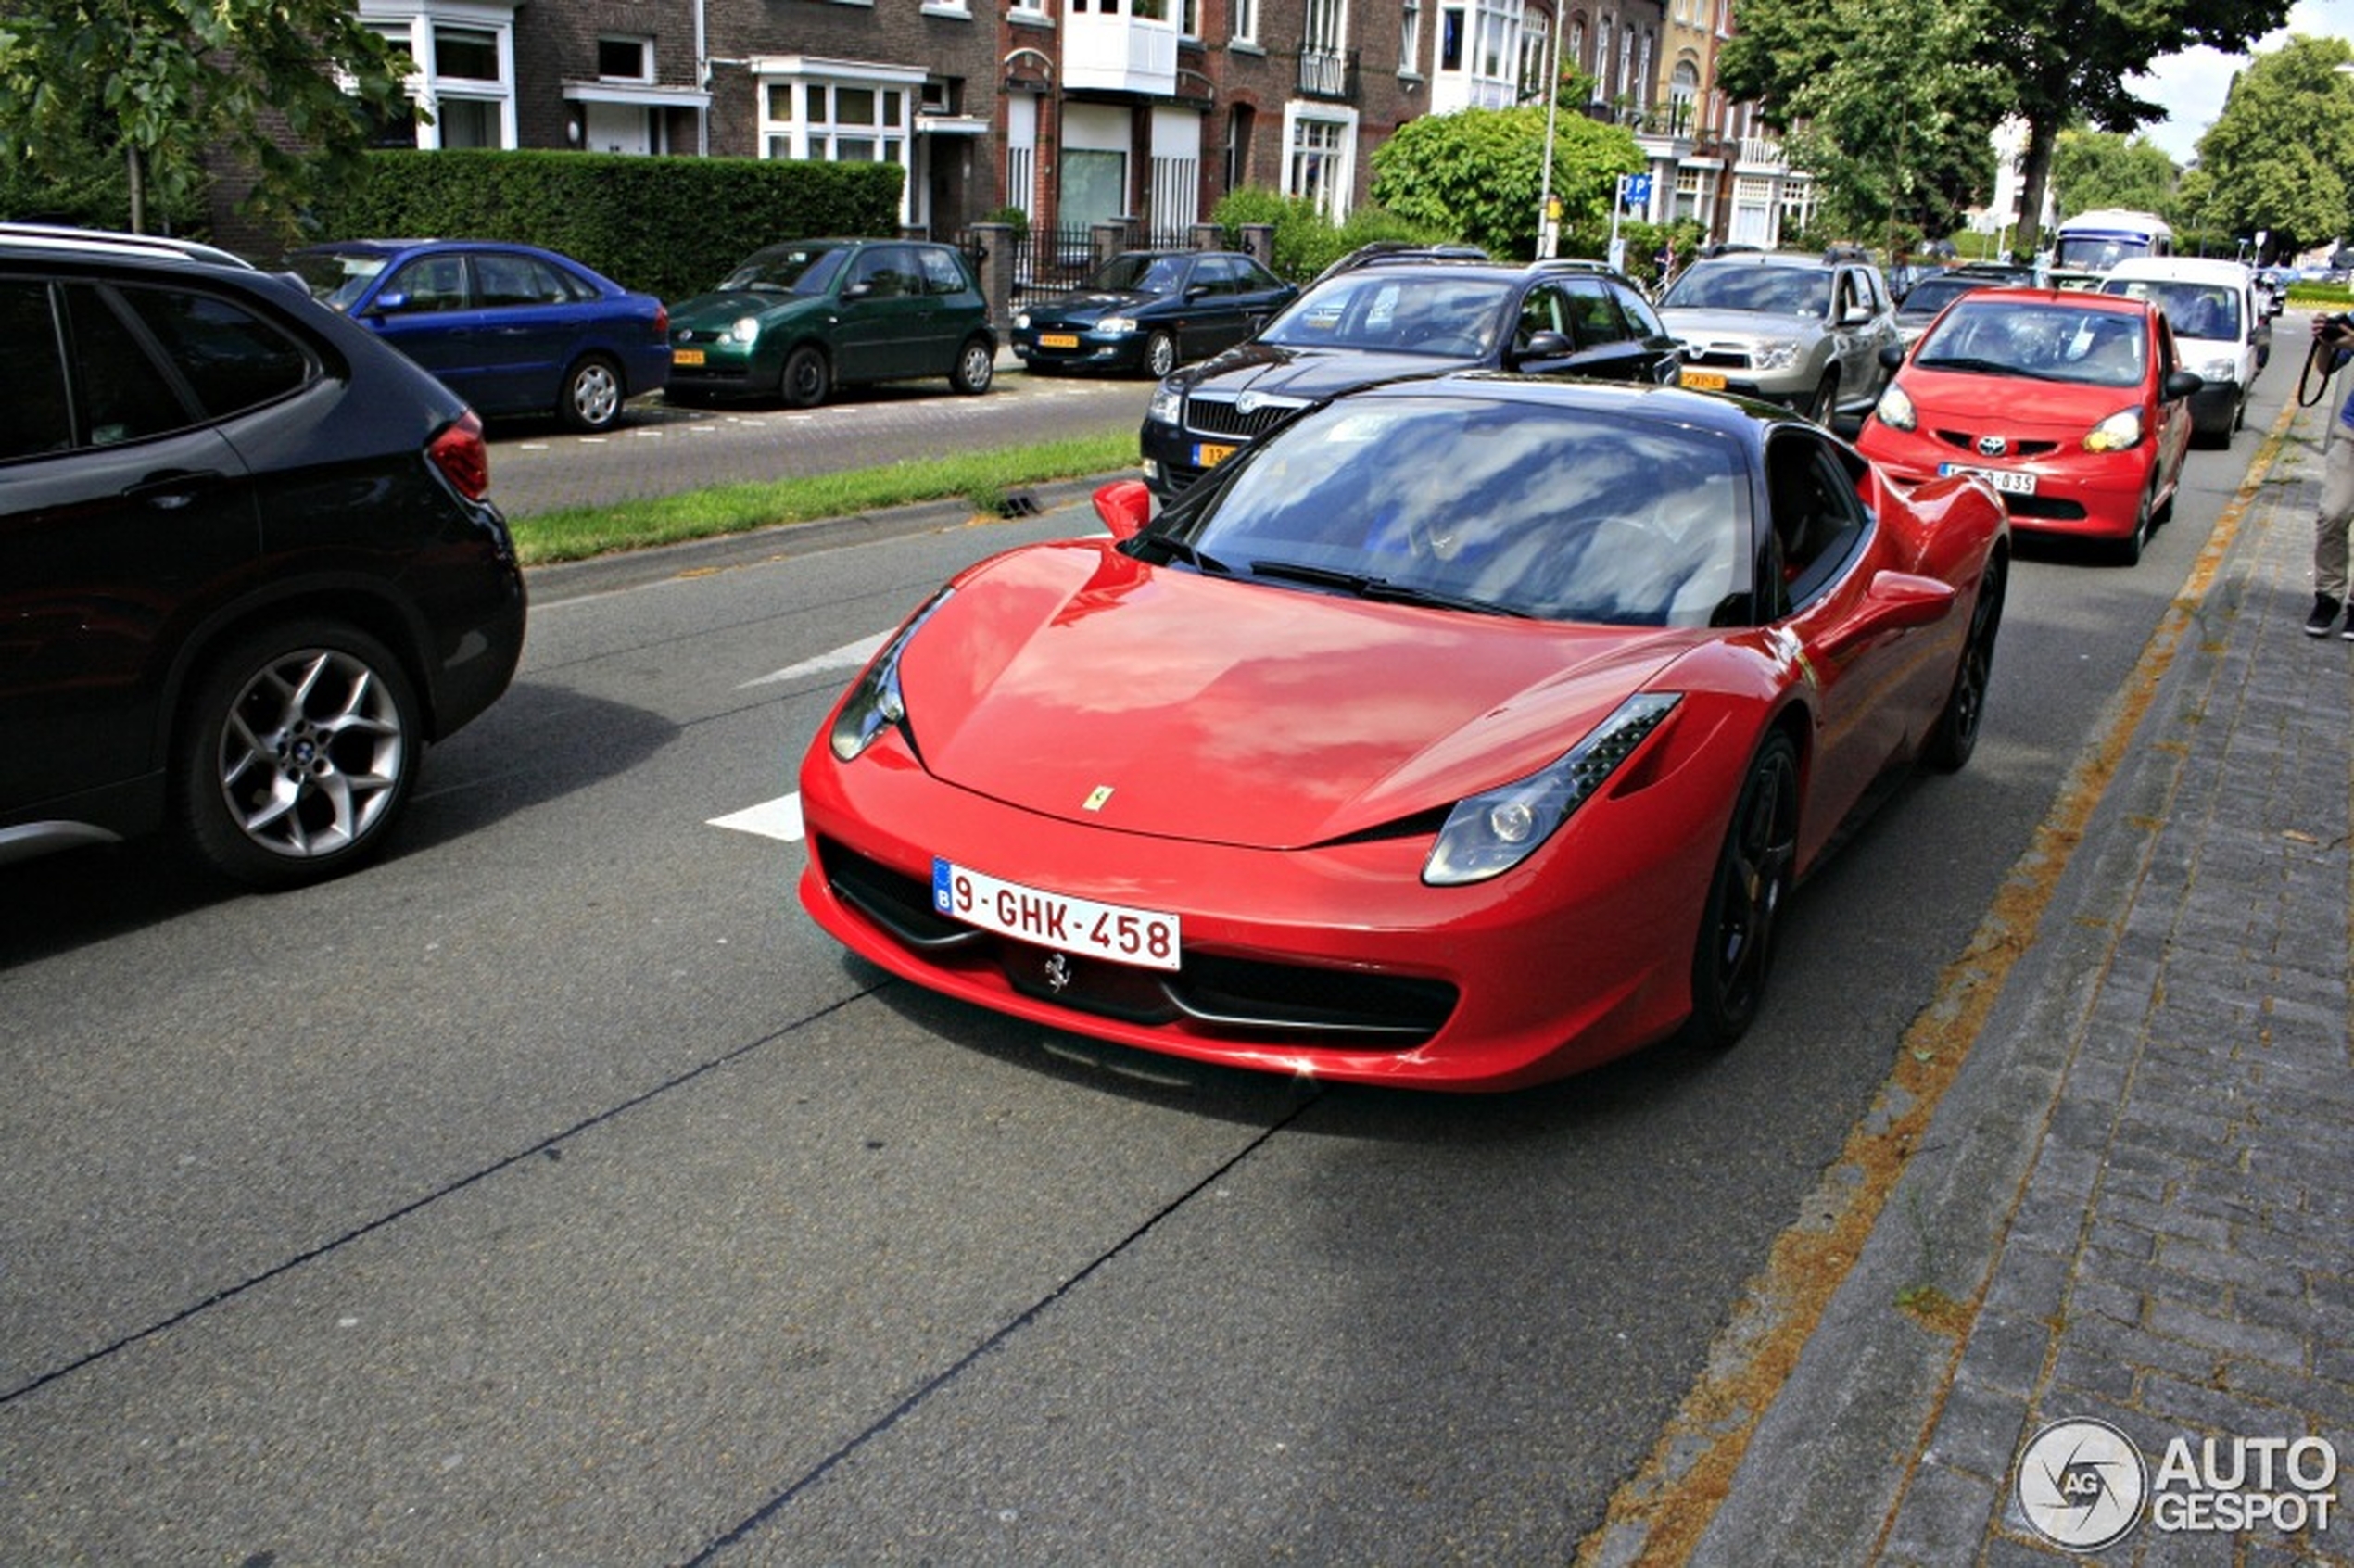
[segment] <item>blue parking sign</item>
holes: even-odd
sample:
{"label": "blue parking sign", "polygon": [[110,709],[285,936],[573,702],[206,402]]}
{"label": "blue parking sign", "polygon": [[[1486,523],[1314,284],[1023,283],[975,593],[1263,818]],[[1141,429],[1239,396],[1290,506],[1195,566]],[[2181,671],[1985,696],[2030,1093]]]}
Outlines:
{"label": "blue parking sign", "polygon": [[1647,206],[1651,198],[1652,184],[1652,177],[1650,173],[1622,176],[1624,204],[1630,206]]}

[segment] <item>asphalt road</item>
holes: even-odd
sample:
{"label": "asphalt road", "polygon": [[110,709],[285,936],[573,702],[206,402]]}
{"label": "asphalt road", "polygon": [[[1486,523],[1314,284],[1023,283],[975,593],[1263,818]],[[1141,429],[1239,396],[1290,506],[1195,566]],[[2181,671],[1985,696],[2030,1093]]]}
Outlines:
{"label": "asphalt road", "polygon": [[[433,755],[396,855],[361,877],[276,898],[225,895],[140,844],[0,869],[0,1130],[12,1169],[0,1234],[0,1562],[57,1563],[1390,1563],[1565,1562],[1651,1448],[1777,1233],[1793,1223],[2100,719],[2296,374],[2277,361],[2235,449],[2196,454],[2177,518],[2131,572],[2032,550],[2016,572],[1984,740],[1967,772],[1909,781],[1793,901],[1767,1013],[1729,1056],[1662,1048],[1545,1091],[1472,1100],[1299,1085],[1101,1048],[941,1002],[840,955],[791,902],[793,763],[866,648],[957,564],[1006,544],[1093,526],[1076,499],[1015,524],[928,513],[537,574],[530,644],[516,689]],[[929,439],[866,405],[817,411],[807,436],[891,449]]]}
{"label": "asphalt road", "polygon": [[948,395],[942,381],[924,381],[848,388],[816,410],[796,411],[771,404],[673,406],[657,394],[630,403],[619,426],[603,436],[575,436],[544,420],[499,421],[491,426],[493,494],[512,517],[565,507],[654,498],[724,483],[774,480],[854,469],[883,462],[1104,433],[1135,435],[1152,387],[1147,381],[1103,376],[1032,375],[1014,369],[1011,355],[1002,354],[993,391],[974,398]]}

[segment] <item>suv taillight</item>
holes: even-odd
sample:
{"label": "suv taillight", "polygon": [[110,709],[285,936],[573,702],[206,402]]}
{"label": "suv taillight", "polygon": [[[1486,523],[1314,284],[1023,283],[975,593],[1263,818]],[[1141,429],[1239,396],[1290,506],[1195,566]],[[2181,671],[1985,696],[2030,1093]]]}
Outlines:
{"label": "suv taillight", "polygon": [[428,444],[427,456],[463,498],[476,501],[486,500],[489,480],[487,449],[481,420],[472,410],[468,410],[443,429]]}

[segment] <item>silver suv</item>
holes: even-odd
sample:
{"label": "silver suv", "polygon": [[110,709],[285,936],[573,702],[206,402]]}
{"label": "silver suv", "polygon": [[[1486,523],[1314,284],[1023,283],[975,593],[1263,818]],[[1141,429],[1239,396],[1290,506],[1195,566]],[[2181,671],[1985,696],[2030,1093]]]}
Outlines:
{"label": "silver suv", "polygon": [[1882,348],[1902,343],[1889,290],[1879,270],[1867,260],[1838,251],[1823,256],[1753,251],[1699,260],[1677,278],[1659,302],[1666,329],[1686,343],[1682,386],[1759,398],[1796,409],[1827,426],[1837,413],[1861,414],[1873,407],[1890,373],[1878,358]]}

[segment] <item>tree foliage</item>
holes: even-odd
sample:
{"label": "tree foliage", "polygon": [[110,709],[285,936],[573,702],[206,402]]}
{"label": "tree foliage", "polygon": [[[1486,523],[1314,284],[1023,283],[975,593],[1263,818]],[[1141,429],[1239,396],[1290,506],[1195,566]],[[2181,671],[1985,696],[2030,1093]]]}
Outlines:
{"label": "tree foliage", "polygon": [[[1498,257],[1528,258],[1535,253],[1544,184],[1547,112],[1540,106],[1426,116],[1407,123],[1373,153],[1373,201],[1411,223],[1458,235]],[[1550,191],[1563,201],[1564,225],[1607,217],[1618,175],[1642,171],[1647,162],[1630,130],[1563,112],[1555,119]]]}
{"label": "tree foliage", "polygon": [[2354,230],[2354,82],[2337,70],[2354,60],[2354,51],[2343,39],[2299,36],[2279,50],[2258,56],[2235,80],[2221,112],[2199,143],[2197,209],[2184,214],[2203,228],[2250,240],[2267,234],[2266,260],[2324,245]]}
{"label": "tree foliage", "polygon": [[314,191],[342,183],[357,170],[371,113],[399,104],[406,61],[341,0],[50,0],[37,7],[13,6],[0,24],[0,99],[11,107],[0,119],[0,158],[66,178],[85,168],[93,143],[123,162],[131,226],[144,228],[149,204],[184,202],[204,179],[204,150],[218,146],[252,167],[258,179],[246,207],[259,218],[286,224]]}
{"label": "tree foliage", "polygon": [[[1956,68],[1974,68],[1998,85],[1998,107],[2027,121],[2020,245],[2031,249],[2058,133],[2073,123],[2120,133],[2162,117],[2165,110],[2134,94],[2125,83],[2162,57],[2202,45],[2234,54],[2284,21],[2291,0],[1973,0],[1955,6],[1955,29],[1940,57]],[[1844,52],[1885,50],[1892,0],[1741,0],[1740,35],[1730,41],[1720,63],[1719,82],[1735,97],[1758,98],[1781,123],[1797,120],[1815,76],[1836,68]],[[1826,129],[1851,154],[1861,155],[1836,120]],[[1912,100],[1892,75],[1879,86],[1890,96]]]}
{"label": "tree foliage", "polygon": [[1790,131],[1786,156],[1815,177],[1826,226],[1859,238],[1942,236],[1960,226],[1962,213],[1991,193],[1994,169],[1990,137],[2007,96],[2001,75],[1971,56],[1988,16],[1979,0],[1842,0],[1832,6],[1780,0],[1743,0],[1740,33],[1728,42],[1719,61],[1719,82],[1731,95],[1762,100],[1770,123]]}
{"label": "tree foliage", "polygon": [[2062,218],[2095,209],[2110,208],[2170,214],[2175,199],[2178,176],[2174,164],[2165,152],[2145,137],[2079,129],[2061,132],[2056,142],[2050,181],[2056,192],[2056,209]]}

